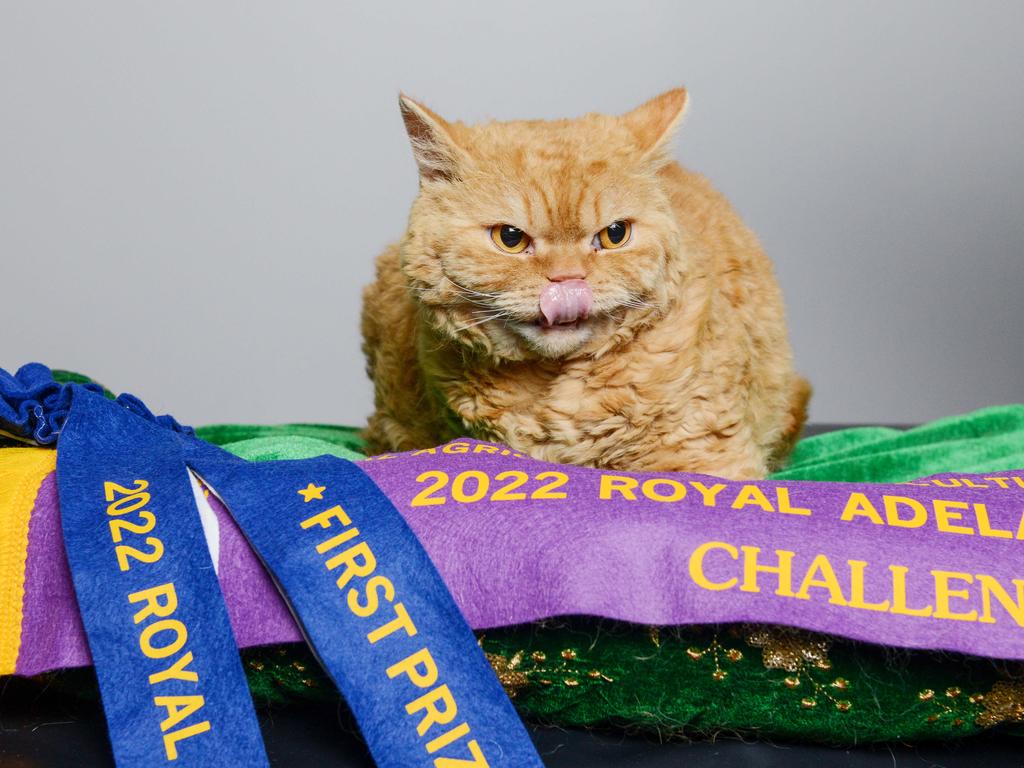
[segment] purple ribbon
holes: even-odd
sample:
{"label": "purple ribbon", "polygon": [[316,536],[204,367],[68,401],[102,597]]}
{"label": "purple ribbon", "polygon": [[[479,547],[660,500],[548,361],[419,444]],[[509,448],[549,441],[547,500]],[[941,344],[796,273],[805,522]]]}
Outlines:
{"label": "purple ribbon", "polygon": [[[657,625],[745,622],[784,624],[890,646],[945,650],[1024,661],[1024,471],[927,479],[914,484],[886,485],[782,481],[737,482],[681,473],[626,473],[543,463],[491,444],[461,439],[440,448],[360,461],[362,468],[392,500],[426,548],[470,625],[478,629],[515,624],[557,615],[586,614]],[[53,494],[45,483],[31,522],[20,675],[89,662],[65,571],[53,532]],[[218,571],[236,638],[241,646],[300,640],[292,620],[231,520],[213,498],[210,505],[217,521]]]}

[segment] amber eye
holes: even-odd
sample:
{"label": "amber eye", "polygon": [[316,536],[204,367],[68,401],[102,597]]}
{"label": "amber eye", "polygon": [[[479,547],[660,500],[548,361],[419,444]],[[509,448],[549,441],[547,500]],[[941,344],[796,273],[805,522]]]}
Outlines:
{"label": "amber eye", "polygon": [[490,231],[490,235],[493,242],[503,251],[514,254],[524,251],[530,245],[530,238],[520,229],[506,224],[493,226]]}
{"label": "amber eye", "polygon": [[601,231],[594,239],[594,247],[598,249],[616,249],[621,247],[629,241],[631,236],[631,222],[619,220],[613,223]]}

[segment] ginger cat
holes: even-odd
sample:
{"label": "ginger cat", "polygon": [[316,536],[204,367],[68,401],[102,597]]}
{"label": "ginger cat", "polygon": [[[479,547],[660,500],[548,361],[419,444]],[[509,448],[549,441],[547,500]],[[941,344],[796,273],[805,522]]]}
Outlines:
{"label": "ginger cat", "polygon": [[781,463],[795,442],[806,416],[810,385],[794,373],[781,296],[769,260],[726,200],[703,177],[670,160],[669,142],[686,109],[687,92],[676,88],[621,116],[590,114],[574,120],[497,122],[474,126],[449,122],[403,94],[399,103],[419,169],[420,187],[404,238],[377,258],[376,280],[365,289],[362,322],[367,369],[375,387],[375,406],[365,434],[370,453],[430,447],[462,435],[504,443],[539,459],[615,469],[701,472],[729,478],[759,478]]}

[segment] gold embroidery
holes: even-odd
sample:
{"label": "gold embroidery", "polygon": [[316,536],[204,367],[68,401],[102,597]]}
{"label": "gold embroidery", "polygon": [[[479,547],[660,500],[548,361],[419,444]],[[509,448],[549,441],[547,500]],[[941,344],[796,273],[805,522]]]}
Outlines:
{"label": "gold embroidery", "polygon": [[520,691],[534,683],[544,686],[554,685],[557,678],[566,688],[578,688],[587,685],[611,683],[615,680],[596,669],[582,669],[577,666],[570,667],[566,662],[579,661],[577,651],[568,647],[559,653],[561,661],[551,665],[545,665],[548,655],[539,651],[532,652],[528,657],[533,666],[525,664],[526,658],[526,651],[519,650],[510,658],[498,653],[484,653],[510,698],[514,698]]}
{"label": "gold embroidery", "polygon": [[[918,692],[917,697],[921,702],[930,702],[938,711],[928,715],[926,719],[928,723],[935,723],[948,716],[953,727],[958,728],[964,725],[965,718],[975,714],[977,705],[985,698],[982,694],[974,694],[967,697],[962,697],[962,689],[955,686],[949,686],[940,697],[933,689],[924,689]],[[966,699],[968,705],[963,704]]]}
{"label": "gold embroidery", "polygon": [[975,719],[976,724],[983,727],[990,727],[1005,722],[1024,722],[1024,682],[1016,681],[999,681],[993,687],[990,692],[979,698],[984,710]]}
{"label": "gold embroidery", "polygon": [[745,628],[745,639],[748,644],[762,650],[762,662],[765,668],[781,670],[792,673],[783,678],[783,684],[790,689],[797,689],[805,678],[813,689],[814,696],[805,696],[800,699],[800,706],[806,709],[812,709],[818,706],[818,697],[824,697],[840,712],[845,713],[850,711],[852,704],[849,700],[836,698],[829,689],[845,692],[851,686],[845,678],[838,677],[826,684],[816,675],[816,670],[828,671],[833,667],[828,657],[831,641],[826,637],[787,627],[753,626]]}
{"label": "gold embroidery", "polygon": [[514,698],[520,690],[528,685],[529,681],[527,676],[520,668],[523,658],[523,654],[520,650],[509,659],[499,654],[493,653],[486,653],[486,658],[490,663],[503,687],[510,698]]}
{"label": "gold embroidery", "polygon": [[745,640],[750,645],[762,649],[762,662],[767,669],[780,669],[790,672],[800,672],[809,665],[826,670],[832,668],[828,656],[830,641],[825,637],[786,627],[776,627],[758,626],[747,629]]}
{"label": "gold embroidery", "polygon": [[687,656],[694,661],[699,661],[709,654],[713,657],[714,669],[711,674],[711,678],[718,682],[722,681],[730,674],[722,666],[720,654],[721,651],[727,660],[733,663],[739,662],[743,657],[742,652],[737,649],[724,647],[719,640],[719,635],[716,631],[712,637],[711,643],[705,649],[694,646],[689,647],[686,652]]}

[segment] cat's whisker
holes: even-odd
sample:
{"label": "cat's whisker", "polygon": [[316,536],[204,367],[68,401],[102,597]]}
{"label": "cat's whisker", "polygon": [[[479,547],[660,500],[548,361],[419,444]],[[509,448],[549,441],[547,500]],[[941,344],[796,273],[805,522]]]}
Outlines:
{"label": "cat's whisker", "polygon": [[[464,302],[489,310],[493,310],[495,306],[490,302],[477,300],[466,294],[459,291],[457,299],[452,298],[446,301],[439,302],[440,306],[455,307]],[[409,286],[408,290],[412,293],[420,297],[437,290],[433,287],[424,287],[422,288]]]}
{"label": "cat's whisker", "polygon": [[456,327],[453,331],[457,333],[487,322],[500,319],[508,316],[504,311],[489,315],[471,323]]}
{"label": "cat's whisker", "polygon": [[496,309],[491,302],[487,302],[475,300],[469,297],[463,296],[461,299],[471,304],[491,310]]}
{"label": "cat's whisker", "polygon": [[500,297],[498,293],[488,293],[469,288],[460,284],[453,280],[448,275],[443,275],[444,278],[454,286],[464,293],[468,295],[478,296],[492,299]]}
{"label": "cat's whisker", "polygon": [[637,309],[655,309],[657,308],[655,304],[643,300],[638,297],[631,296],[619,303],[619,306],[627,307]]}

